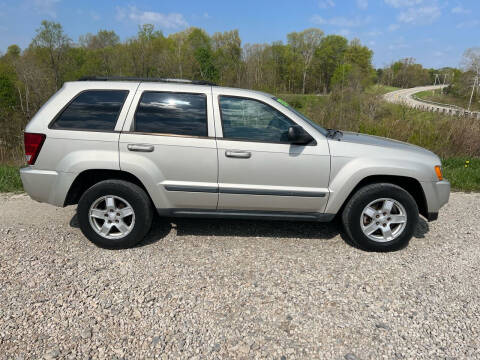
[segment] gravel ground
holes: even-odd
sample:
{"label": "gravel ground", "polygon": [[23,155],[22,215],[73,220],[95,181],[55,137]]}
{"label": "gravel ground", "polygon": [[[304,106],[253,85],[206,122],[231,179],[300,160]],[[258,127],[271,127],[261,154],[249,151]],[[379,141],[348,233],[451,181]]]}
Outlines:
{"label": "gravel ground", "polygon": [[454,193],[436,223],[421,222],[409,247],[397,252],[384,254],[363,252],[346,244],[335,224],[206,220],[177,220],[170,222],[157,222],[146,241],[134,249],[114,251],[100,249],[88,242],[76,226],[75,207],[60,209],[34,202],[24,195],[0,195],[0,358],[80,358],[193,358],[360,359],[480,359],[480,194]]}

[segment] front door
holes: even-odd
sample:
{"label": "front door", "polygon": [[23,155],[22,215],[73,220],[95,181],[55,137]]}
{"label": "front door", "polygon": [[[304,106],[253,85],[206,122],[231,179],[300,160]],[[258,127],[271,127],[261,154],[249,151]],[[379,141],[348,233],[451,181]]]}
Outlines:
{"label": "front door", "polygon": [[[328,187],[330,167],[330,159],[327,140],[309,125],[298,117],[294,121],[291,111],[288,116],[281,110],[286,109],[273,98],[268,101],[262,95],[255,98],[255,94],[242,92],[241,90],[213,88],[217,137],[219,172],[219,197],[218,210],[235,210],[277,212],[311,212],[320,213],[324,211],[328,197]],[[288,142],[287,136],[288,128],[293,125],[300,125],[314,137],[315,141],[308,145],[293,145]]]}

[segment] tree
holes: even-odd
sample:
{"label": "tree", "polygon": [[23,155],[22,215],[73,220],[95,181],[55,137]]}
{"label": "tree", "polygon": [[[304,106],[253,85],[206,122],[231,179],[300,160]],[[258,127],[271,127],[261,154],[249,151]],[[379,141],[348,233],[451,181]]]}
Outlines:
{"label": "tree", "polygon": [[240,80],[240,72],[242,52],[241,40],[237,29],[232,31],[228,31],[221,33],[217,32],[212,37],[212,44],[213,54],[215,61],[215,65],[218,70],[220,83],[233,86],[239,84]]}
{"label": "tree", "polygon": [[320,73],[323,81],[325,94],[331,87],[331,80],[335,71],[345,60],[345,53],[348,47],[348,40],[342,36],[336,35],[328,35],[322,39],[320,45],[317,49],[315,55],[316,63],[316,67]]}
{"label": "tree", "polygon": [[463,55],[462,64],[463,65],[465,70],[467,71],[471,71],[477,75],[475,76],[480,76],[480,47],[474,47],[476,48],[471,48],[466,50]]}
{"label": "tree", "polygon": [[193,54],[193,56],[197,63],[193,70],[193,76],[197,77],[199,74],[201,79],[216,82],[218,79],[218,71],[214,64],[213,53],[211,44],[211,40],[207,34],[203,30],[196,28],[192,28],[188,37],[188,42],[190,46],[190,50]]}
{"label": "tree", "polygon": [[32,44],[34,48],[43,49],[47,51],[50,66],[54,76],[56,88],[57,89],[61,86],[60,70],[60,63],[70,45],[71,40],[63,31],[62,26],[58,23],[43,20],[40,28],[36,30],[37,34],[33,40]]}
{"label": "tree", "polygon": [[80,45],[86,48],[93,49],[103,49],[108,47],[112,47],[118,44],[120,40],[118,35],[113,31],[99,30],[97,34],[95,35],[88,33],[86,35],[80,36],[79,41]]}
{"label": "tree", "polygon": [[19,46],[15,44],[13,44],[8,47],[6,55],[12,58],[18,58],[21,54],[21,50]]}
{"label": "tree", "polygon": [[323,36],[323,31],[319,29],[315,28],[311,28],[299,33],[293,32],[287,35],[288,42],[292,47],[296,53],[300,55],[302,62],[301,61],[302,75],[302,93],[305,93],[307,73],[312,62],[315,52],[319,46]]}
{"label": "tree", "polygon": [[382,72],[380,80],[383,84],[405,88],[432,84],[438,71],[433,69],[425,69],[421,64],[417,64],[413,58],[404,58],[406,59],[401,59],[393,63]]}

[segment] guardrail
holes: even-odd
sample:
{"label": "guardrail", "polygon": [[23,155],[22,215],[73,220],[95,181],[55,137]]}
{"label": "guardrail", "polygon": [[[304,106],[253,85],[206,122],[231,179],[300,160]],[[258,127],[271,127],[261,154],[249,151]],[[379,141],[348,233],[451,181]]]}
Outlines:
{"label": "guardrail", "polygon": [[480,112],[474,111],[469,111],[465,109],[455,105],[441,103],[423,99],[419,98],[413,94],[411,96],[414,100],[425,103],[430,105],[434,105],[434,107],[426,106],[428,105],[422,106],[423,105],[414,106],[415,109],[425,110],[430,111],[442,113],[450,115],[470,116],[471,117],[476,118],[480,120]]}

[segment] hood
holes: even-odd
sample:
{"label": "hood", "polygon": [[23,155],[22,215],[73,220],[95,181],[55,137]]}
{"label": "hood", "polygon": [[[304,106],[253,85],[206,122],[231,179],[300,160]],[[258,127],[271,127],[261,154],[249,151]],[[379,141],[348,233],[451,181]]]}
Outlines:
{"label": "hood", "polygon": [[406,149],[411,149],[422,150],[428,152],[429,151],[419,146],[396,140],[382,137],[351,132],[343,132],[343,136],[338,139],[341,141],[350,142],[352,143],[384,147]]}
{"label": "hood", "polygon": [[379,157],[397,155],[405,156],[406,154],[439,159],[436,155],[430,151],[421,147],[407,143],[391,139],[375,136],[351,132],[343,132],[343,135],[335,139],[328,139],[332,149],[336,150],[337,155],[344,156],[346,151],[353,155],[367,152],[372,154],[376,154]]}

